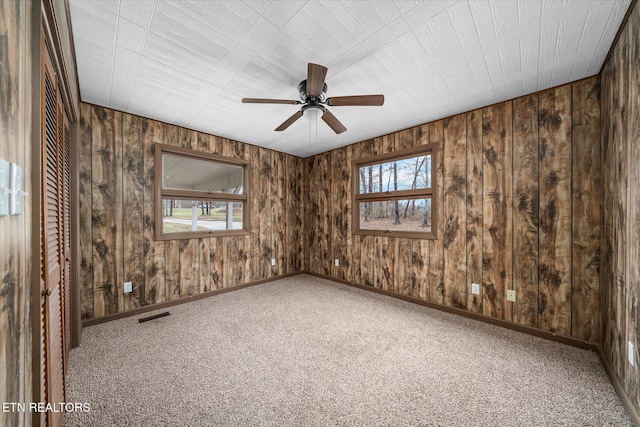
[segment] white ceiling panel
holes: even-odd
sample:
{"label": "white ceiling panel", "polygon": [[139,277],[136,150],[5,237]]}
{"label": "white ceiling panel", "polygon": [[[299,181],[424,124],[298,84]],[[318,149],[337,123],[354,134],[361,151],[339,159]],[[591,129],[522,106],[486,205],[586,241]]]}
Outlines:
{"label": "white ceiling panel", "polygon": [[[262,1],[69,0],[82,100],[143,116],[304,157],[377,136],[594,75],[599,71],[631,0],[446,0]],[[301,118],[282,133],[273,130],[299,109],[300,105],[241,104],[242,97],[298,99],[297,83],[305,79],[309,61],[327,66],[328,96],[384,93],[386,103],[380,107],[328,107],[349,130],[338,136],[320,120],[316,139],[310,139],[310,122]]]}

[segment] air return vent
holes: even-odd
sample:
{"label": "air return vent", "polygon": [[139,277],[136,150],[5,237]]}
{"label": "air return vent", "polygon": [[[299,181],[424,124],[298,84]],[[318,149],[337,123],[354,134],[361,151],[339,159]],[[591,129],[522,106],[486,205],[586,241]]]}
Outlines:
{"label": "air return vent", "polygon": [[146,317],[138,319],[138,322],[141,323],[149,321],[168,316],[171,314],[168,312],[164,312],[162,313],[161,313]]}

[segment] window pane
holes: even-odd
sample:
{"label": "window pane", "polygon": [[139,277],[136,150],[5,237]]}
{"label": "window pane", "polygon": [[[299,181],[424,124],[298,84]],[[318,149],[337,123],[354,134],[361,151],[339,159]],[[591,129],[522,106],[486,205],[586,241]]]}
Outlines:
{"label": "window pane", "polygon": [[365,230],[379,230],[421,232],[431,232],[431,198],[424,199],[406,199],[382,201],[362,202],[359,203],[360,215],[360,229]]}
{"label": "window pane", "polygon": [[163,188],[168,189],[195,190],[199,190],[212,193],[219,192],[242,194],[243,182],[243,168],[239,166],[235,166],[210,160],[200,160],[183,156],[167,154],[163,154]]}
{"label": "window pane", "polygon": [[431,188],[431,154],[419,156],[371,165],[363,166],[359,168],[360,194],[383,192],[390,192],[402,190],[420,189]]}
{"label": "window pane", "polygon": [[200,232],[226,230],[234,230],[243,228],[243,202],[195,201],[163,199],[163,213],[162,217],[163,233],[172,233],[196,231]]}

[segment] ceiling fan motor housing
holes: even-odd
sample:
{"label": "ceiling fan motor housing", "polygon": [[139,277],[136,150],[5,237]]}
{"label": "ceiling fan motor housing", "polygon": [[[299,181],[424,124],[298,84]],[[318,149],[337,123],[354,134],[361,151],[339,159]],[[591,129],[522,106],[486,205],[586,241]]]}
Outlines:
{"label": "ceiling fan motor housing", "polygon": [[306,103],[309,102],[311,103],[315,101],[315,103],[323,102],[326,100],[327,84],[324,82],[322,90],[321,95],[316,97],[310,96],[307,92],[307,80],[305,79],[299,83],[298,88],[301,100]]}

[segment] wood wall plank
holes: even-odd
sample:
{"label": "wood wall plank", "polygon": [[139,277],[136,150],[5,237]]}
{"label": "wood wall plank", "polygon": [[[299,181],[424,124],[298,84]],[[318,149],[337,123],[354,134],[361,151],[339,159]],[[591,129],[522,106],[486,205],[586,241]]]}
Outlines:
{"label": "wood wall plank", "polygon": [[347,242],[347,224],[350,219],[345,213],[346,207],[346,201],[350,196],[350,184],[348,167],[345,162],[349,150],[334,150],[330,152],[331,158],[331,164],[336,166],[332,168],[330,198],[331,196],[330,205],[333,210],[331,214],[332,221],[331,234],[332,249],[331,260],[338,260],[339,265],[335,267],[335,263],[331,263],[332,276],[340,278],[342,280],[346,280],[347,276],[347,270],[348,264],[345,268],[345,262],[348,263]]}
{"label": "wood wall plank", "polygon": [[512,212],[511,208],[512,186],[512,102],[509,101],[482,109],[483,120],[483,311],[485,315],[502,319],[512,320],[512,303],[506,301],[506,290],[512,289]]}
{"label": "wood wall plank", "polygon": [[317,219],[314,213],[313,206],[314,200],[313,196],[315,191],[312,180],[315,175],[314,172],[313,157],[302,160],[306,179],[304,181],[302,190],[303,194],[307,194],[308,200],[305,204],[305,228],[306,232],[303,236],[303,245],[306,249],[304,260],[304,271],[313,272],[315,267],[313,256],[315,251],[314,242],[314,231],[316,226],[315,222]]}
{"label": "wood wall plank", "polygon": [[208,136],[208,152],[215,154],[224,155],[224,146],[225,148],[224,142],[222,138],[218,136],[205,134],[200,134]]}
{"label": "wood wall plank", "polygon": [[310,247],[316,248],[310,252],[310,268],[312,272],[329,275],[333,264],[332,251],[329,245],[331,238],[331,178],[331,158],[329,153],[316,155],[310,163],[310,175],[314,177],[310,182],[310,189],[309,187],[311,202],[309,208],[309,240]]}
{"label": "wood wall plank", "polygon": [[211,269],[210,246],[211,238],[203,238],[197,239],[199,263],[199,277],[197,294],[210,291],[211,289]]}
{"label": "wood wall plank", "polygon": [[197,146],[195,149],[202,152],[208,153],[212,153],[213,151],[213,147],[211,147],[211,139],[210,135],[204,133],[198,132],[196,132],[197,136]]}
{"label": "wood wall plank", "polygon": [[396,238],[382,237],[376,237],[376,273],[376,287],[392,292],[397,293],[399,292],[399,288],[396,276],[397,272],[397,257],[398,251]]}
{"label": "wood wall plank", "polygon": [[123,273],[125,282],[132,282],[132,292],[126,295],[124,310],[140,307],[145,303],[144,286],[144,242],[143,225],[144,191],[143,148],[142,133],[143,121],[141,117],[123,113],[123,203],[124,209],[123,222],[124,248]]}
{"label": "wood wall plank", "polygon": [[303,255],[304,217],[305,213],[301,195],[304,177],[303,160],[292,156],[286,156],[286,169],[288,173],[286,195],[286,209],[288,210],[287,245],[287,263],[289,272],[299,271],[303,270]]}
{"label": "wood wall plank", "polygon": [[225,264],[226,258],[224,237],[216,237],[209,240],[210,277],[211,290],[214,290],[224,288],[226,284],[225,277]]}
{"label": "wood wall plank", "polygon": [[514,214],[513,218],[514,236],[513,258],[514,272],[514,288],[517,300],[514,306],[514,322],[533,327],[538,327],[538,271],[539,183],[538,158],[538,95],[534,94],[519,98],[513,101],[514,116],[513,157]]}
{"label": "wood wall plank", "polygon": [[[466,207],[466,220],[467,286],[467,309],[473,312],[482,313],[482,285],[483,281],[482,270],[482,260],[483,252],[482,239],[483,233],[482,229],[483,221],[482,215],[483,197],[483,164],[482,141],[482,110],[475,110],[467,114],[466,176],[467,180]],[[480,294],[473,294],[469,287],[474,283],[480,285]]]}
{"label": "wood wall plank", "polygon": [[99,107],[92,107],[92,139],[95,143],[95,148],[92,152],[92,210],[94,309],[94,314],[98,316],[115,313],[122,309],[124,300],[122,289],[122,268],[123,248],[121,223],[122,219],[122,198],[117,197],[122,185],[122,113]]}
{"label": "wood wall plank", "polygon": [[181,286],[180,253],[180,240],[169,240],[164,243],[164,265],[163,263],[164,280],[166,292],[166,300],[170,301],[171,300],[179,299],[182,293]]}
{"label": "wood wall plank", "polygon": [[429,300],[440,304],[444,304],[444,250],[442,242],[444,231],[443,211],[444,195],[444,150],[443,121],[441,120],[429,124],[429,143],[434,145],[437,151],[436,180],[436,185],[433,202],[436,220],[436,225],[431,227],[436,231],[437,239],[429,241],[429,264],[428,269],[429,281]]}
{"label": "wood wall plank", "polygon": [[319,232],[317,241],[318,249],[319,263],[318,267],[321,274],[330,275],[333,263],[331,243],[332,223],[331,218],[332,214],[331,209],[331,177],[332,171],[331,154],[328,152],[317,156],[320,160],[320,180],[318,183],[318,204]]}
{"label": "wood wall plank", "polygon": [[629,370],[626,358],[627,350],[626,345],[628,317],[626,294],[628,287],[627,265],[628,249],[626,240],[628,236],[627,227],[627,221],[629,186],[628,178],[629,172],[629,137],[627,124],[629,119],[627,105],[629,105],[627,81],[628,83],[629,47],[629,29],[621,31],[619,48],[614,52],[614,56],[617,60],[618,64],[614,72],[612,117],[611,130],[614,134],[615,144],[612,148],[613,168],[610,186],[613,200],[612,213],[612,228],[610,232],[612,243],[612,268],[613,278],[611,285],[611,309],[610,314],[612,329],[611,351],[614,370],[619,373],[621,380],[626,383]]}
{"label": "wood wall plank", "polygon": [[[82,298],[81,318],[84,320],[94,317],[94,298],[93,263],[92,212],[92,150],[93,144],[89,143],[78,143],[79,193],[78,197],[79,209],[80,275],[79,279]],[[80,104],[80,113],[79,136],[81,141],[92,141],[92,106],[88,104]]]}
{"label": "wood wall plank", "polygon": [[224,151],[224,155],[229,157],[248,160],[250,158],[250,154],[247,146],[245,143],[238,141],[226,139],[223,139]]}
{"label": "wood wall plank", "polygon": [[571,146],[566,142],[571,140],[571,86],[563,86],[558,88],[544,92],[539,95],[539,147],[540,211],[539,308],[540,315],[539,328],[570,336],[571,328],[571,168]]}
{"label": "wood wall plank", "polygon": [[614,371],[620,374],[618,358],[620,357],[619,347],[612,344],[617,341],[617,333],[619,326],[615,322],[615,313],[619,311],[615,305],[615,293],[617,289],[616,276],[614,269],[615,217],[617,210],[617,202],[615,198],[615,172],[618,166],[615,157],[616,145],[621,143],[613,138],[606,138],[613,129],[613,108],[617,93],[614,90],[614,82],[617,81],[615,73],[616,55],[617,46],[613,53],[614,61],[609,62],[608,66],[602,72],[602,108],[601,113],[603,118],[602,129],[602,152],[601,159],[603,166],[604,193],[603,198],[603,240],[602,245],[600,285],[602,290],[600,308],[602,320],[602,346],[604,355],[612,364]]}
{"label": "wood wall plank", "polygon": [[397,133],[398,134],[396,138],[394,150],[400,150],[408,148],[414,146],[414,132],[413,128],[407,128],[409,129],[402,130]]}
{"label": "wood wall plank", "polygon": [[232,236],[225,239],[228,239],[227,248],[227,275],[229,279],[228,286],[233,286],[242,284],[258,279],[252,278],[252,274],[250,262],[250,255],[251,247],[248,247],[247,239],[242,236]]}
{"label": "wood wall plank", "polygon": [[424,300],[428,300],[429,296],[429,276],[428,272],[429,254],[429,241],[421,239],[413,239],[412,244],[412,296]]}
{"label": "wood wall plank", "polygon": [[155,195],[154,191],[155,163],[155,144],[165,142],[165,134],[163,124],[152,120],[145,120],[143,124],[144,170],[144,190],[143,223],[145,267],[145,279],[144,292],[146,304],[154,304],[167,300],[167,293],[171,294],[172,290],[165,287],[165,273],[164,269],[165,263],[165,251],[164,242],[155,240],[155,216],[154,209]]}
{"label": "wood wall plank", "polygon": [[572,242],[571,315],[571,336],[588,341],[599,341],[599,273],[602,211],[601,210],[600,191],[602,187],[600,155],[600,91],[599,78],[595,77],[572,84],[572,196],[573,200],[572,213]]}
{"label": "wood wall plank", "polygon": [[287,251],[286,246],[286,232],[288,224],[287,211],[284,202],[286,185],[285,170],[286,164],[284,154],[279,152],[273,151],[271,158],[271,169],[272,173],[271,186],[271,195],[270,197],[272,217],[271,235],[272,247],[272,258],[276,258],[276,265],[271,267],[271,276],[276,276],[280,274],[286,274],[287,270],[286,255]]}
{"label": "wood wall plank", "polygon": [[[413,256],[412,239],[404,238],[396,238],[395,240],[397,247],[396,251],[397,265],[397,271],[396,273],[398,294],[409,296],[414,296],[413,271]],[[416,290],[416,294],[419,294],[418,290]]]}
{"label": "wood wall plank", "polygon": [[346,281],[352,276],[353,264],[353,232],[351,220],[352,216],[353,203],[351,195],[352,193],[352,172],[353,154],[352,150],[345,149],[345,154],[344,163],[340,164],[333,162],[334,168],[341,168],[342,174],[337,176],[345,182],[341,187],[342,218],[341,231],[343,238],[343,259],[340,260],[340,266],[345,270],[343,275]]}
{"label": "wood wall plank", "polygon": [[373,287],[375,284],[375,278],[373,265],[376,261],[374,236],[362,236],[361,243],[360,260],[362,284]]}
{"label": "wood wall plank", "polygon": [[444,149],[443,156],[445,174],[443,183],[444,191],[443,214],[440,220],[443,222],[444,232],[440,238],[442,242],[444,255],[443,259],[444,305],[466,309],[467,305],[466,260],[466,196],[467,192],[466,167],[466,144],[467,140],[466,127],[466,115],[462,114],[443,120],[444,136]]}
{"label": "wood wall plank", "polygon": [[[243,270],[239,252],[240,246],[239,240],[237,236],[224,237],[226,241],[225,250],[226,268],[225,275],[226,283],[225,287],[232,287],[240,284],[244,282],[245,271]],[[256,271],[252,269],[255,273],[256,277],[259,277]]]}
{"label": "wood wall plank", "polygon": [[200,277],[199,268],[200,267],[198,248],[198,239],[187,239],[179,241],[180,285],[180,297],[197,295],[200,286],[199,281]]}
{"label": "wood wall plank", "polygon": [[257,246],[258,253],[255,255],[258,261],[257,269],[255,271],[258,280],[264,279],[270,277],[271,273],[272,244],[271,239],[272,213],[270,204],[271,180],[272,171],[271,168],[271,151],[263,148],[257,148],[259,156],[254,158],[258,165],[259,174],[257,178],[258,203],[259,209],[257,213],[257,217],[252,220],[259,222],[259,243]]}
{"label": "wood wall plank", "polygon": [[178,136],[178,146],[183,148],[192,149],[198,149],[198,134],[196,131],[180,127],[174,126],[170,126],[174,129]]}

